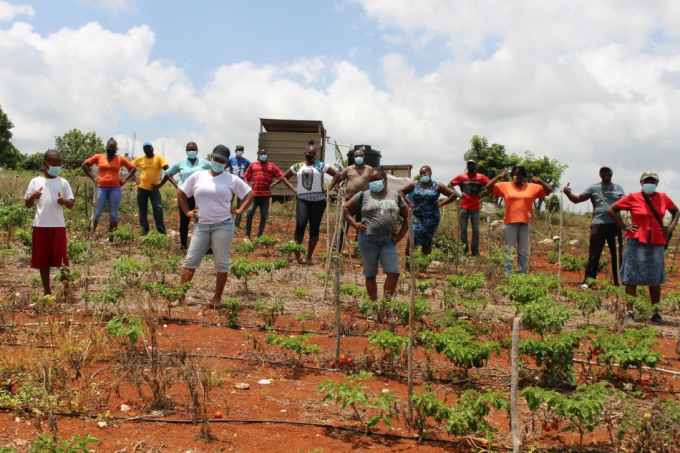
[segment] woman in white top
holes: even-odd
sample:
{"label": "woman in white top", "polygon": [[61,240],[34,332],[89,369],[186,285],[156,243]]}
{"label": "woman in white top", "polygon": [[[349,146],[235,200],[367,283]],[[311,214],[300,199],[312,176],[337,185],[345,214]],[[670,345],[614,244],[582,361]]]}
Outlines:
{"label": "woman in white top", "polygon": [[[234,233],[234,216],[242,214],[250,205],[254,196],[250,187],[240,179],[224,171],[231,152],[226,146],[218,145],[212,152],[210,169],[193,173],[178,189],[178,203],[184,214],[195,222],[191,242],[183,266],[181,284],[191,281],[197,268],[210,247],[213,251],[215,269],[217,273],[216,288],[212,301],[206,304],[206,308],[220,308],[222,304],[222,293],[227,280],[229,269],[229,255]],[[234,196],[244,200],[239,208],[235,208],[231,203]],[[193,210],[189,208],[188,198],[194,197],[196,206]]]}
{"label": "woman in white top", "polygon": [[[305,151],[305,162],[297,163],[287,170],[283,177],[271,184],[272,188],[284,178],[289,180],[293,175],[297,175],[297,188],[294,192],[297,196],[295,241],[301,245],[307,226],[309,222],[309,243],[306,264],[313,265],[312,256],[318,241],[320,224],[326,207],[326,188],[322,186],[325,172],[332,177],[337,175],[337,170],[322,162],[314,162],[316,155],[316,149],[311,139]],[[296,263],[302,264],[301,254],[296,253]]]}

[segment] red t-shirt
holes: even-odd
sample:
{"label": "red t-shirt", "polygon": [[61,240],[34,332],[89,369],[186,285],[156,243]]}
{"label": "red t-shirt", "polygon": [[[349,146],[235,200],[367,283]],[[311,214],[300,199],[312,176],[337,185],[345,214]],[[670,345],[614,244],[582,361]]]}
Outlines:
{"label": "red t-shirt", "polygon": [[97,165],[99,170],[97,186],[107,188],[120,187],[119,171],[122,166],[130,170],[134,168],[133,164],[123,157],[118,155],[117,155],[109,162],[105,153],[100,153],[88,158],[86,161],[90,166]]}
{"label": "red t-shirt", "polygon": [[[660,225],[651,211],[644,198],[642,192],[634,192],[625,196],[615,203],[620,209],[631,212],[631,222],[640,225],[636,233],[625,232],[626,237],[632,239],[636,239],[641,243],[649,244],[650,231],[651,229],[651,244],[656,245],[666,244]],[[662,221],[667,210],[673,209],[676,205],[666,194],[658,192],[649,198],[650,202],[657,212]]]}
{"label": "red t-shirt", "polygon": [[243,177],[245,180],[252,181],[252,187],[255,197],[271,197],[271,190],[267,189],[266,186],[270,185],[274,179],[279,179],[283,177],[283,172],[275,165],[267,161],[264,162],[257,160],[248,167]]}
{"label": "red t-shirt", "polygon": [[464,173],[457,176],[451,181],[451,186],[460,186],[461,192],[463,196],[461,203],[461,208],[468,210],[475,210],[479,209],[479,194],[489,182],[489,178],[482,174],[477,172],[473,178],[469,177],[468,173]]}

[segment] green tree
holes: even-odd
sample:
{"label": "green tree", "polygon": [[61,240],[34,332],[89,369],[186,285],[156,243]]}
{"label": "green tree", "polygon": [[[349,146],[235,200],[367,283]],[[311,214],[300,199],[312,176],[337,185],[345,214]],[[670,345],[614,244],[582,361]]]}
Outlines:
{"label": "green tree", "polygon": [[63,159],[86,159],[96,154],[105,152],[105,145],[101,137],[97,136],[95,131],[84,133],[77,129],[73,129],[60,136],[55,137],[55,149],[60,152]]}
{"label": "green tree", "polygon": [[24,170],[35,171],[39,171],[43,169],[44,153],[37,152],[31,155],[27,155],[23,160],[21,166]]}
{"label": "green tree", "polygon": [[15,169],[20,167],[24,157],[14,146],[11,140],[13,136],[11,129],[15,126],[0,106],[0,167],[11,169]]}
{"label": "green tree", "polygon": [[[533,175],[541,179],[547,183],[552,187],[554,193],[560,186],[560,180],[568,166],[546,156],[541,157],[537,157],[530,151],[526,151],[524,156],[519,163],[526,168],[528,175]],[[545,199],[541,198],[535,201],[534,207],[539,211]]]}

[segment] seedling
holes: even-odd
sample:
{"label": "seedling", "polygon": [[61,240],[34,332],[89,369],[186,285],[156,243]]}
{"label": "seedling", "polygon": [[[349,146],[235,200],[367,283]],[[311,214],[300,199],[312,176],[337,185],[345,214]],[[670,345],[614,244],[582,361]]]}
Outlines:
{"label": "seedling", "polygon": [[241,299],[237,298],[228,298],[224,303],[227,311],[226,320],[226,326],[233,328],[238,328],[238,310]]}

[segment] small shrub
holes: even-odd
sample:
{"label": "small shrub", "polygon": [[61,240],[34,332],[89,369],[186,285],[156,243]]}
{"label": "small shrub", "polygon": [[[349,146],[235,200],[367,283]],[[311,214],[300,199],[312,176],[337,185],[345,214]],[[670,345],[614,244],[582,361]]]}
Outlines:
{"label": "small shrub", "polygon": [[227,310],[226,321],[226,326],[233,328],[238,328],[238,310],[241,299],[237,298],[228,298],[224,303]]}

